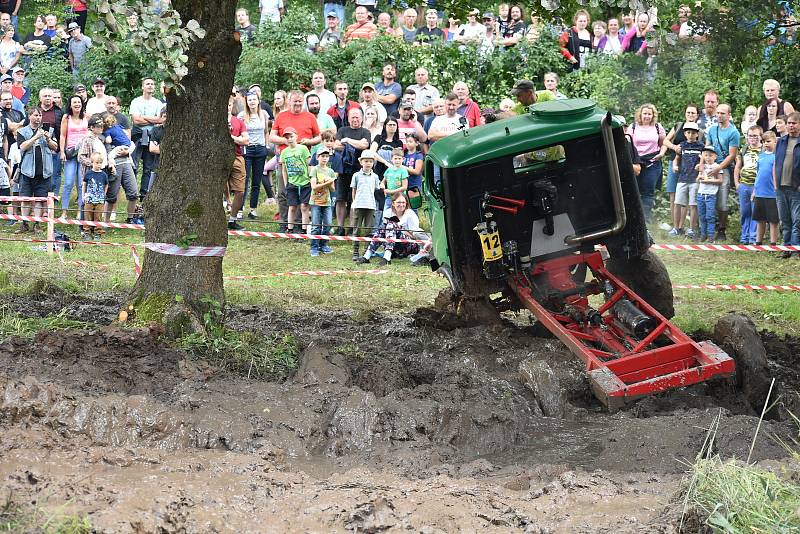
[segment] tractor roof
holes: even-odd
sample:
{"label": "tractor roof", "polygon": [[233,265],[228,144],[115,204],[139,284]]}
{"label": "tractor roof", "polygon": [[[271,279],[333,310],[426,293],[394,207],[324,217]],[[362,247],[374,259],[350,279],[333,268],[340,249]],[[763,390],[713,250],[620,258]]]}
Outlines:
{"label": "tractor roof", "polygon": [[[512,155],[574,139],[599,133],[601,120],[607,112],[588,99],[568,99],[545,102],[533,105],[529,114],[521,115],[502,120],[451,135],[438,141],[432,145],[429,156],[437,165],[446,168],[455,168],[473,164],[507,155]],[[616,127],[624,124],[616,117],[611,126]]]}

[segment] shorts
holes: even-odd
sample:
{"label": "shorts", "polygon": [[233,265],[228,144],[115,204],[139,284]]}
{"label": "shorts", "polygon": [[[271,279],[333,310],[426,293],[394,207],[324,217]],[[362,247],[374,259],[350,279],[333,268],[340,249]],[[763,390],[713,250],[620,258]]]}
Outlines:
{"label": "shorts", "polygon": [[696,183],[676,183],[675,200],[675,204],[683,206],[697,206],[697,194],[698,184]]}
{"label": "shorts", "polygon": [[51,178],[43,179],[37,179],[28,177],[24,175],[20,174],[20,184],[19,195],[26,197],[47,197],[51,187]]}
{"label": "shorts", "polygon": [[350,205],[352,201],[352,193],[351,188],[352,178],[352,174],[346,174],[344,173],[339,175],[335,183],[336,196],[337,202],[344,202]]}
{"label": "shorts", "polygon": [[136,178],[130,161],[124,161],[116,164],[116,175],[109,175],[109,179],[106,197],[106,201],[110,204],[115,204],[118,199],[118,194],[121,186],[124,190],[127,201],[133,201],[138,199],[138,190],[136,182]]}
{"label": "shorts", "polygon": [[288,206],[296,206],[309,203],[312,187],[308,184],[303,186],[299,186],[289,183],[286,185],[286,197]]}
{"label": "shorts", "polygon": [[245,188],[245,178],[246,174],[244,158],[237,155],[234,159],[230,175],[227,182],[228,188],[231,192],[243,192]]}
{"label": "shorts", "polygon": [[716,207],[717,211],[725,212],[729,211],[728,197],[729,197],[731,170],[728,168],[722,170],[724,174],[723,183],[718,187]]}
{"label": "shorts", "polygon": [[773,224],[777,224],[779,221],[779,217],[777,207],[777,203],[775,198],[759,197],[755,197],[753,206],[752,219],[758,222],[765,222]]}
{"label": "shorts", "polygon": [[[9,187],[3,187],[1,188],[0,189],[0,197],[5,196],[11,196],[11,188]],[[10,205],[11,201],[0,201],[0,205],[1,205],[5,206]]]}

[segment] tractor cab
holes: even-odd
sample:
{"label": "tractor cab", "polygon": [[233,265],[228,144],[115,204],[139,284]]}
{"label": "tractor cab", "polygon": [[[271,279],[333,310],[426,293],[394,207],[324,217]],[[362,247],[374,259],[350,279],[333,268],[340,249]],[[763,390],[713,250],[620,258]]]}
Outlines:
{"label": "tractor cab", "polygon": [[712,343],[696,344],[667,320],[673,313],[673,296],[668,274],[659,259],[648,250],[650,244],[632,162],[631,150],[623,130],[623,122],[585,98],[545,102],[532,106],[529,113],[456,133],[433,144],[425,162],[425,184],[432,235],[432,268],[447,277],[457,298],[484,299],[500,294],[491,301],[500,309],[528,309],[586,363],[597,396],[612,408],[641,396],[733,373],[734,361]]}

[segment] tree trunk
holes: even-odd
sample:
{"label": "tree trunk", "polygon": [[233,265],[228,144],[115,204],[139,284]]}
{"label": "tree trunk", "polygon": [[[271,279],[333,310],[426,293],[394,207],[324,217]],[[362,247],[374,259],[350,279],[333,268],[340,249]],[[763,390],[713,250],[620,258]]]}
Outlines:
{"label": "tree trunk", "polygon": [[[241,48],[238,36],[233,30],[236,0],[173,0],[172,4],[184,22],[195,18],[206,31],[205,37],[194,42],[187,51],[189,72],[182,80],[183,89],[167,94],[167,118],[157,179],[144,204],[146,225],[145,240],[151,242],[200,246],[227,246],[227,225],[222,203],[225,183],[231,170],[234,150],[227,123],[227,105]],[[163,322],[171,335],[204,328],[204,322],[198,319],[210,311],[225,309],[222,273],[222,257],[192,257],[167,255],[147,250],[145,254],[142,271],[131,294],[131,303],[142,312],[141,320]],[[211,313],[211,319],[222,320],[221,314]]]}

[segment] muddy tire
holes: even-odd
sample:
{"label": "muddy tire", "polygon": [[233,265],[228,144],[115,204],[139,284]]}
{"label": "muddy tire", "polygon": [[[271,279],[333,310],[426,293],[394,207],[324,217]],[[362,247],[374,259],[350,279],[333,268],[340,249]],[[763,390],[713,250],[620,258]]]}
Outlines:
{"label": "muddy tire", "polygon": [[670,320],[674,315],[674,300],[671,280],[664,264],[652,251],[648,250],[641,257],[634,259],[609,259],[606,263],[607,269],[666,318]]}

